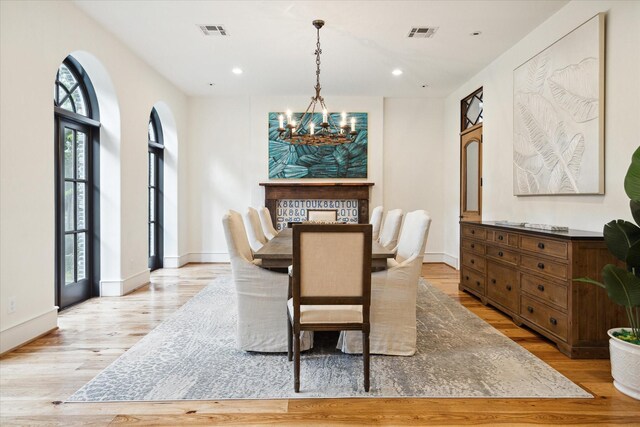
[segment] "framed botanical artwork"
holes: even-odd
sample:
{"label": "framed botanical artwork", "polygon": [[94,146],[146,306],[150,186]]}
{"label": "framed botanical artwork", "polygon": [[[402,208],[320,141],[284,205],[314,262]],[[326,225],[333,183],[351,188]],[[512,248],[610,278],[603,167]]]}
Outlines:
{"label": "framed botanical artwork", "polygon": [[513,157],[514,195],[528,195],[604,194],[604,14],[600,13],[578,27],[514,70],[514,114]]}
{"label": "framed botanical artwork", "polygon": [[[292,143],[280,139],[279,132],[279,113],[270,112],[268,119],[269,151],[269,179],[281,178],[288,179],[319,178],[367,178],[368,142],[368,113],[348,113],[348,116],[356,120],[358,133],[354,140],[346,143],[338,144],[320,142],[312,144]],[[320,125],[323,120],[322,113],[307,114],[307,120],[315,124],[316,129],[320,129]],[[331,120],[337,124],[340,120],[340,113],[329,113]],[[303,115],[302,113],[293,113],[293,119],[299,123]],[[308,124],[305,120],[304,126]]]}

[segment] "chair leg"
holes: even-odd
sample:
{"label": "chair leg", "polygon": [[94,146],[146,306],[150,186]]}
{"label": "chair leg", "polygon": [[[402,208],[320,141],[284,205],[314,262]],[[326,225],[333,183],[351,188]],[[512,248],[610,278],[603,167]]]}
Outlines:
{"label": "chair leg", "polygon": [[294,337],[294,390],[296,393],[299,392],[300,386],[300,334],[295,332]]}
{"label": "chair leg", "polygon": [[292,347],[293,333],[292,329],[293,327],[290,320],[289,315],[288,308],[287,310],[287,329],[288,349],[288,361],[292,361]]}
{"label": "chair leg", "polygon": [[369,332],[363,332],[363,354],[364,376],[364,388],[366,392],[369,392],[370,384],[370,354],[369,349],[370,351],[369,338]]}

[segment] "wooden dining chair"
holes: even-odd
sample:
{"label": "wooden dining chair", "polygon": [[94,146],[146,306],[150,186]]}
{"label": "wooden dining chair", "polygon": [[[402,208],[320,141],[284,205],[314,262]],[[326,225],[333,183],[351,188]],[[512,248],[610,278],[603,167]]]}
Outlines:
{"label": "wooden dining chair", "polygon": [[361,331],[363,340],[364,390],[369,392],[369,350],[371,282],[371,266],[372,226],[368,224],[337,225],[331,224],[301,224],[293,227],[293,264],[289,279],[292,297],[288,301],[287,307],[288,327],[288,361],[294,360],[294,390],[299,393],[300,385],[300,331]]}
{"label": "wooden dining chair", "polygon": [[337,221],[337,209],[330,210],[326,209],[320,209],[316,210],[307,210],[307,221],[331,221],[333,222]]}

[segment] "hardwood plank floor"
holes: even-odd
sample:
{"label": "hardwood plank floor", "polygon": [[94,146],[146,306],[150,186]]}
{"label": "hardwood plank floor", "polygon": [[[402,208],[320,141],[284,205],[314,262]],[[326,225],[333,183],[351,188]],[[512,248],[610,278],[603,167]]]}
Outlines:
{"label": "hardwood plank floor", "polygon": [[228,424],[249,425],[280,423],[287,425],[377,424],[418,425],[508,424],[513,425],[542,424],[577,425],[602,424],[640,424],[640,403],[618,392],[612,385],[608,360],[571,360],[560,353],[553,344],[528,329],[518,327],[507,317],[489,307],[484,306],[474,297],[458,291],[458,272],[444,264],[426,264],[422,270],[425,278],[480,317],[594,395],[595,399],[314,399],[239,401],[197,401],[133,403],[61,403],[69,396],[138,341],[216,277],[231,272],[227,264],[193,264],[179,269],[161,270],[153,273],[151,284],[121,298],[95,298],[61,313],[58,330],[2,357],[0,361],[0,425],[93,425],[130,424],[159,426]]}

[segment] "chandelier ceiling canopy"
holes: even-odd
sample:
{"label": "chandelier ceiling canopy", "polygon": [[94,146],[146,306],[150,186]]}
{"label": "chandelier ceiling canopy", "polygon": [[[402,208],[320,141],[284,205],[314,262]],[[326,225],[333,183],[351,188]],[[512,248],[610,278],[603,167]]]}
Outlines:
{"label": "chandelier ceiling canopy", "polygon": [[[306,110],[297,121],[289,109],[285,114],[279,114],[279,124],[278,128],[280,139],[293,144],[318,145],[335,145],[348,143],[354,141],[358,133],[356,129],[356,117],[351,117],[349,121],[346,112],[342,113],[339,125],[328,111],[321,93],[320,74],[320,57],[322,52],[320,42],[320,30],[325,24],[323,20],[314,20],[313,25],[317,31],[317,40],[315,53],[316,57],[316,77],[315,94]],[[320,110],[323,115],[320,119]]]}

